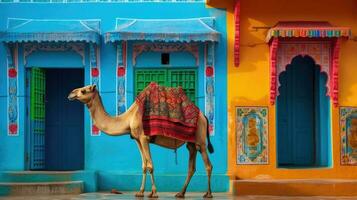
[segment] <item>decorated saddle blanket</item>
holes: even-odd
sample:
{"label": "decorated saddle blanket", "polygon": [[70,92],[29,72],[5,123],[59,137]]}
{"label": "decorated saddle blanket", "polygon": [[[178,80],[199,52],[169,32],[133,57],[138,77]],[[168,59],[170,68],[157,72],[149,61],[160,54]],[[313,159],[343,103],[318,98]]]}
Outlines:
{"label": "decorated saddle blanket", "polygon": [[154,136],[161,135],[177,139],[188,142],[195,142],[195,134],[197,127],[199,112],[198,108],[185,94],[181,87],[175,88],[161,86],[156,83],[152,82],[137,96],[136,101],[142,113],[143,125],[145,135]]}

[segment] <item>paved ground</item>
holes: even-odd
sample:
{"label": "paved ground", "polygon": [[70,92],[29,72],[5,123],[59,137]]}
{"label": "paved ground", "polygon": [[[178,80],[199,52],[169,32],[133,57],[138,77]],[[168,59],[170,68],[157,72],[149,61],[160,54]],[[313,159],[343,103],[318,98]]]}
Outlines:
{"label": "paved ground", "polygon": [[[1,200],[126,200],[130,199],[141,200],[146,200],[150,199],[146,197],[144,198],[135,198],[133,193],[116,194],[104,193],[84,193],[86,194],[76,195],[42,196],[37,196],[15,197],[0,197]],[[245,196],[233,197],[227,193],[214,193],[214,200],[332,200],[336,199],[341,200],[356,200],[357,197],[297,197],[275,196]],[[202,200],[203,193],[187,193],[185,200]],[[174,195],[176,193],[159,193],[160,199],[175,200]],[[154,198],[149,200],[155,200]]]}

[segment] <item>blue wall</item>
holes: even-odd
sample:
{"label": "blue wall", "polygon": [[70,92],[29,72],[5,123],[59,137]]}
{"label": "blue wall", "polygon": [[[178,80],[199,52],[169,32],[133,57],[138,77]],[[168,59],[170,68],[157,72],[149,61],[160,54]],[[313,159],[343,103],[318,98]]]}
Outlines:
{"label": "blue wall", "polygon": [[[226,16],[223,10],[206,8],[205,3],[120,3],[42,4],[22,4],[0,4],[0,30],[6,29],[7,17],[22,18],[47,19],[101,19],[101,33],[113,30],[115,26],[115,18],[119,17],[132,18],[186,18],[216,16],[216,28],[221,34],[221,39],[216,47],[216,51],[215,78],[217,91],[215,100],[216,112],[215,135],[211,139],[216,153],[209,155],[213,165],[213,191],[228,191],[227,162],[227,125],[226,76],[227,72],[226,51]],[[99,189],[108,189],[115,187],[121,190],[138,190],[141,179],[141,159],[136,144],[129,136],[111,137],[103,134],[97,137],[90,136],[89,127],[89,114],[86,109],[85,114],[85,170],[98,170]],[[25,105],[24,69],[20,62],[19,73],[20,137],[8,137],[6,120],[7,84],[6,58],[4,46],[0,44],[0,170],[25,170],[24,154],[25,150],[25,117],[24,113]],[[188,163],[188,151],[184,146],[177,151],[178,161],[176,165],[174,151],[151,145],[151,149],[159,191],[175,191],[180,189],[186,176]],[[114,45],[102,43],[100,48],[101,76],[100,89],[105,108],[109,114],[114,115],[116,111],[116,49]],[[62,55],[50,53],[35,53],[28,58],[29,66],[64,67],[72,67],[82,64],[76,58],[76,54],[66,53]],[[201,157],[197,156],[197,172],[192,181],[189,190],[202,191],[206,189],[205,171]],[[204,79],[203,46],[200,45],[200,59],[198,69],[199,98],[198,105],[204,111]],[[137,60],[137,67],[160,67],[160,56],[156,53],[143,53]],[[128,44],[128,80],[127,97],[128,107],[133,101],[133,69],[131,58],[131,51],[132,43]],[[178,66],[190,67],[195,64],[192,55],[185,53],[173,53],[172,57],[173,67]],[[85,66],[85,82],[89,85],[89,64],[87,51]],[[184,63],[181,58],[188,59]]]}

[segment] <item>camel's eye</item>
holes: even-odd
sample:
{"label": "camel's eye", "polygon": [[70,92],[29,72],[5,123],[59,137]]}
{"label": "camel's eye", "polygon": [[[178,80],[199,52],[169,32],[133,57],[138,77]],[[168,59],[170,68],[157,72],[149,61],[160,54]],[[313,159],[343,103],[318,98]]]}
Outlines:
{"label": "camel's eye", "polygon": [[86,94],[86,90],[81,90],[81,92],[83,95]]}

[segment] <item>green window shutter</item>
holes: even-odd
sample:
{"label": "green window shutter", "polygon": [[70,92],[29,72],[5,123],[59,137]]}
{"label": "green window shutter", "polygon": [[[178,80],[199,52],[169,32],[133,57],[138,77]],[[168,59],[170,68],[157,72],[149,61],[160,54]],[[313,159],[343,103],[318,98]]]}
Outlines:
{"label": "green window shutter", "polygon": [[197,83],[197,77],[196,70],[192,69],[173,69],[168,71],[168,82],[170,87],[175,87],[182,86],[182,88],[193,103],[196,103],[196,96],[197,86],[196,81]]}
{"label": "green window shutter", "polygon": [[167,71],[166,69],[160,70],[162,69],[139,69],[135,71],[135,96],[139,94],[150,82],[156,82],[160,85],[167,85]]}
{"label": "green window shutter", "polygon": [[191,100],[192,102],[196,103],[197,83],[197,73],[196,69],[137,69],[135,72],[135,84],[134,88],[135,92],[135,96],[139,94],[150,82],[156,82],[160,85],[171,87],[175,87],[182,86],[182,87],[186,94]]}
{"label": "green window shutter", "polygon": [[30,96],[30,114],[31,120],[45,120],[45,100],[44,102],[45,94],[45,73],[44,69],[37,68],[33,68],[31,72],[31,83]]}

